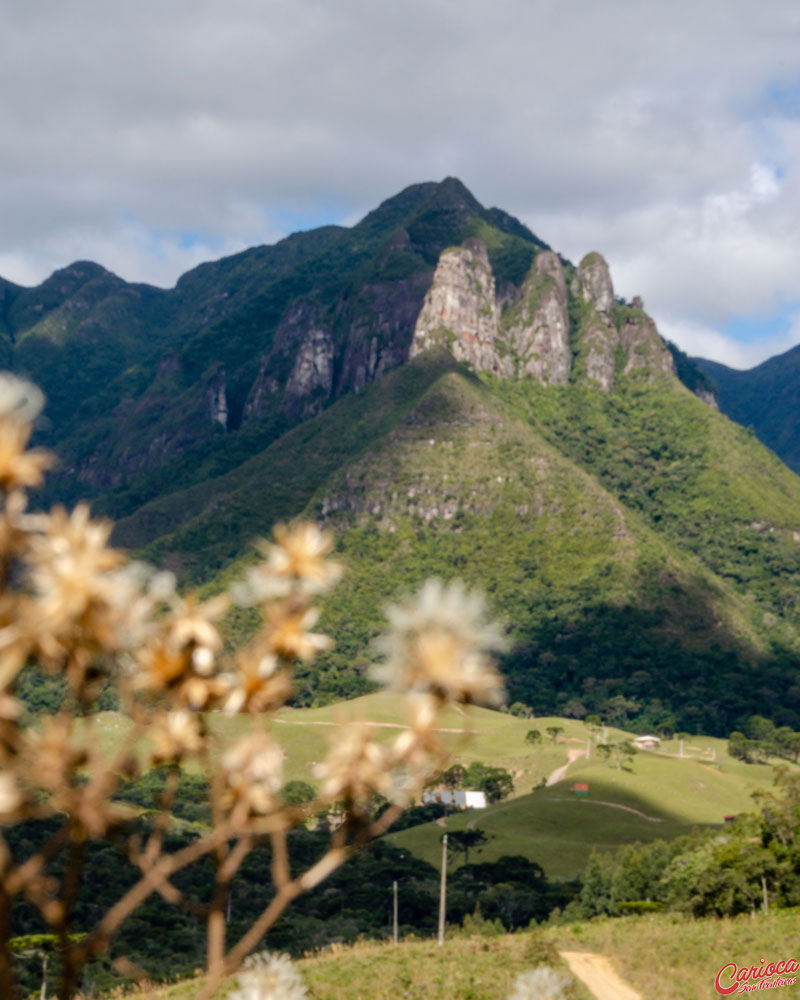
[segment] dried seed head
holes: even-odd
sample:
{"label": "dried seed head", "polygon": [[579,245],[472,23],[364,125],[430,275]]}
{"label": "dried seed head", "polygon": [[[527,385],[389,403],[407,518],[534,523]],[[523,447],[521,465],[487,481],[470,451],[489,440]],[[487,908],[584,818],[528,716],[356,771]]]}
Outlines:
{"label": "dried seed head", "polygon": [[459,580],[445,586],[439,580],[433,579],[426,582],[419,594],[400,605],[389,606],[386,611],[392,629],[377,642],[385,662],[373,668],[372,676],[395,690],[430,694],[441,701],[497,704],[503,700],[503,682],[489,654],[506,649],[507,643],[503,630],[488,618],[484,601],[480,594],[468,591]]}
{"label": "dried seed head", "polygon": [[550,967],[544,965],[523,973],[516,979],[513,990],[507,1000],[564,1000],[565,995],[564,991],[569,984],[569,980]]}
{"label": "dried seed head", "polygon": [[250,957],[236,977],[237,988],[228,995],[228,1000],[305,1000],[307,993],[298,972],[287,955],[264,952]]}
{"label": "dried seed head", "polygon": [[239,803],[244,804],[249,812],[264,814],[272,812],[278,805],[277,796],[283,784],[283,752],[279,745],[265,733],[255,732],[242,737],[226,751],[221,760],[221,764],[227,790],[226,803],[230,808]]}

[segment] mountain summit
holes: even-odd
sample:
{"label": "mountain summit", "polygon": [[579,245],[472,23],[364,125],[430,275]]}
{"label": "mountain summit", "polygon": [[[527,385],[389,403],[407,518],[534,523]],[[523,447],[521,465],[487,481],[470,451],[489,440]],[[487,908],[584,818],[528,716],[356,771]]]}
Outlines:
{"label": "mountain summit", "polygon": [[[177,572],[185,582],[214,586],[278,520],[309,515],[335,528],[348,572],[326,611],[331,631],[347,637],[312,675],[298,671],[298,700],[318,702],[364,691],[382,604],[431,575],[458,576],[483,589],[515,640],[504,664],[512,695],[537,711],[582,716],[595,711],[614,724],[727,732],[766,708],[777,723],[800,728],[800,606],[794,596],[800,575],[800,480],[748,434],[715,410],[707,378],[685,355],[664,343],[639,299],[626,303],[615,294],[607,262],[595,251],[573,265],[500,208],[484,209],[458,180],[407,187],[351,228],[326,226],[193,269],[168,291],[127,283],[94,264],[75,263],[32,290],[0,281],[0,339],[6,364],[38,381],[49,400],[37,437],[58,453],[62,464],[39,501],[92,499],[95,510],[117,518],[116,541]],[[248,627],[237,618],[230,641]]]}
{"label": "mountain summit", "polygon": [[[212,450],[216,470],[260,446],[349,393],[358,391],[433,344],[444,344],[475,369],[513,377],[531,376],[552,385],[588,380],[608,391],[619,375],[671,373],[673,364],[652,322],[641,309],[615,299],[607,265],[599,254],[588,254],[577,268],[561,259],[523,225],[499,209],[484,209],[459,180],[451,178],[412,186],[382,204],[351,229],[329,226],[200,266],[182,277],[171,292],[126,283],[96,264],[74,263],[31,290],[4,283],[0,300],[0,339],[6,364],[29,374],[46,391],[49,422],[39,435],[58,450],[64,465],[52,488],[71,497],[116,491],[119,499],[109,508],[119,515],[148,498],[160,492],[159,475],[197,448],[200,468]],[[237,444],[216,440],[221,430]]]}

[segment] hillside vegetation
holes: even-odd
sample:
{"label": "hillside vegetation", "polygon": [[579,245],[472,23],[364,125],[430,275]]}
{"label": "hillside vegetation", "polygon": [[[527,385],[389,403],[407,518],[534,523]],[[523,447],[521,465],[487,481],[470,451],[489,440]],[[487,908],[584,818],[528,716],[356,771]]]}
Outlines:
{"label": "hillside vegetation", "polygon": [[[350,228],[327,227],[196,268],[169,291],[129,285],[93,264],[74,264],[35,289],[6,286],[0,319],[8,363],[42,383],[51,402],[36,437],[57,450],[62,463],[38,500],[93,498],[96,510],[117,518],[116,542],[177,573],[183,585],[217,592],[252,556],[252,542],[282,520],[308,515],[335,528],[347,573],[322,619],[338,646],[296,677],[296,705],[320,705],[373,690],[367,675],[384,603],[430,576],[459,577],[484,590],[515,644],[503,663],[511,696],[541,713],[581,718],[597,712],[611,726],[728,734],[758,710],[778,724],[800,729],[800,480],[754,438],[693,394],[708,394],[707,377],[681,352],[668,352],[640,303],[617,299],[602,256],[589,253],[577,268],[503,211],[483,208],[459,181],[451,179],[409,187]],[[241,643],[254,623],[241,612],[228,621],[229,644]],[[437,328],[435,301],[457,303],[450,328]],[[415,324],[424,313],[427,333],[417,344]]]}
{"label": "hillside vegetation", "polygon": [[[773,962],[797,956],[797,909],[729,919],[689,920],[673,914],[584,922],[492,937],[453,934],[440,949],[434,942],[405,940],[399,945],[367,943],[300,960],[297,965],[313,1000],[336,1000],[345,994],[355,1000],[408,996],[439,1000],[467,998],[474,1000],[506,1000],[515,979],[521,972],[546,962],[566,975],[569,969],[558,955],[558,951],[584,951],[608,956],[623,980],[650,1000],[705,1000],[717,996],[713,982],[724,964],[758,965],[762,956]],[[126,995],[126,1000],[192,1000],[197,983],[189,982]],[[574,978],[567,997],[576,1000],[590,1000],[592,994]]]}

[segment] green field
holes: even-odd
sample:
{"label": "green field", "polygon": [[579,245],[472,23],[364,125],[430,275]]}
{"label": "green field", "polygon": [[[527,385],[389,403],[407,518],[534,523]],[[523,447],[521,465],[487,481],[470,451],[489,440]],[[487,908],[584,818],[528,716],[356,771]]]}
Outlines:
{"label": "green field", "polygon": [[[466,765],[475,760],[507,769],[515,780],[514,796],[487,809],[453,813],[443,822],[429,823],[388,835],[392,842],[439,867],[441,833],[476,826],[491,836],[479,858],[489,861],[506,854],[521,854],[539,863],[550,878],[572,878],[582,870],[593,847],[611,849],[624,844],[674,838],[701,824],[722,825],[725,816],[753,810],[752,791],[770,786],[774,770],[768,765],[748,765],[727,757],[727,741],[703,736],[684,741],[684,758],[680,758],[678,740],[666,741],[658,752],[640,751],[626,770],[604,762],[592,745],[589,758],[574,759],[562,780],[547,788],[532,789],[566,762],[569,751],[585,753],[590,733],[583,723],[570,719],[549,718],[523,719],[487,709],[449,709],[442,718],[440,735],[454,759]],[[386,692],[318,709],[285,709],[271,721],[272,732],[285,749],[285,779],[314,782],[313,765],[323,758],[341,720],[356,719],[375,722],[377,738],[391,739],[404,723],[401,700]],[[96,718],[105,748],[111,753],[128,727],[118,713],[103,713]],[[220,749],[248,724],[244,718],[210,715],[209,725],[218,734]],[[534,748],[524,740],[530,728],[540,729],[545,741]],[[575,797],[570,790],[575,780],[589,784],[588,797]],[[545,734],[548,725],[564,728],[555,744]],[[633,736],[611,728],[606,731],[611,742]]]}
{"label": "green field", "polygon": [[[366,943],[304,959],[297,963],[312,1000],[394,1000],[398,997],[432,1000],[505,1000],[517,975],[546,961],[565,973],[566,967],[558,957],[558,951],[585,951],[608,956],[619,976],[649,1000],[709,1000],[718,996],[712,984],[724,964],[757,965],[763,956],[770,962],[799,957],[798,948],[798,911],[794,909],[729,919],[692,920],[676,915],[603,919],[490,938],[470,937],[454,932],[440,949],[433,941],[404,940],[400,945]],[[199,980],[130,995],[127,1000],[192,1000],[200,986]],[[569,1000],[589,1000],[591,994],[573,980]]]}

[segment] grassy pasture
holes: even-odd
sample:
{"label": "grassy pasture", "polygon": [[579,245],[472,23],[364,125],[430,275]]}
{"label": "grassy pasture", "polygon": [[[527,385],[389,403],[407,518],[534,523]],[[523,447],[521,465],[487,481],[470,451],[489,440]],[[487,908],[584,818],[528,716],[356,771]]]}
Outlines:
{"label": "grassy pasture", "polygon": [[[720,969],[731,961],[740,966],[800,957],[797,930],[800,914],[793,909],[730,919],[691,920],[675,914],[595,920],[491,938],[469,937],[459,933],[449,936],[441,949],[433,941],[405,940],[397,948],[388,943],[367,943],[313,955],[297,963],[312,1000],[393,1000],[398,997],[432,1000],[505,1000],[517,975],[545,961],[566,973],[566,966],[556,957],[559,950],[591,952],[609,956],[618,975],[649,1000],[710,1000],[717,995],[713,982]],[[197,980],[130,994],[126,1000],[193,1000],[200,985]],[[580,983],[572,982],[570,1000],[590,1000],[591,995]]]}
{"label": "grassy pasture", "polygon": [[[553,718],[519,719],[503,713],[477,708],[468,711],[451,708],[442,717],[440,734],[454,759],[464,764],[477,760],[506,768],[515,778],[515,796],[486,810],[451,814],[446,821],[448,831],[475,825],[491,836],[479,857],[488,861],[505,854],[522,854],[539,863],[550,877],[571,878],[581,871],[593,847],[612,849],[625,844],[677,837],[700,824],[722,825],[725,815],[752,810],[752,791],[771,785],[773,769],[766,765],[747,765],[727,757],[725,740],[703,737],[685,739],[682,759],[678,740],[666,741],[658,752],[639,751],[628,770],[604,762],[592,744],[589,758],[574,759],[563,778],[551,787],[532,789],[566,762],[568,751],[586,750],[589,734],[586,726],[577,720]],[[317,709],[286,709],[271,722],[272,731],[285,750],[285,779],[314,782],[313,765],[323,758],[338,723],[348,718],[375,722],[377,739],[393,739],[404,722],[401,700],[384,692]],[[431,823],[388,835],[392,843],[438,866],[443,825]],[[128,725],[118,713],[104,713],[94,719],[108,754],[120,745]],[[214,714],[208,720],[224,746],[248,725],[245,719]],[[589,797],[577,799],[570,791],[575,780],[589,783]],[[538,728],[545,739],[536,747],[526,743],[525,736],[530,728]],[[545,735],[548,725],[564,728],[556,743]],[[609,728],[607,737],[614,742],[631,735]]]}

